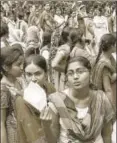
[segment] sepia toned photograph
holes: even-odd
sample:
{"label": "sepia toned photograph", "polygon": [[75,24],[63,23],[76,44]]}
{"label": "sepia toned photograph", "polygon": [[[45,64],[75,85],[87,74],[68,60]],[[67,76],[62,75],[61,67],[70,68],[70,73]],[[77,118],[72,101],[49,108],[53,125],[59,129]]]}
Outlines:
{"label": "sepia toned photograph", "polygon": [[63,0],[59,1],[49,0],[38,1],[34,0],[30,1],[4,1],[6,0],[0,2],[0,75],[0,99],[1,107],[0,111],[1,115],[1,143],[116,143],[116,117],[117,113],[116,108],[116,84],[117,78],[116,63],[117,65],[116,56],[117,32],[116,28],[117,6],[117,1],[112,0],[108,1],[98,0],[90,1],[86,0]]}

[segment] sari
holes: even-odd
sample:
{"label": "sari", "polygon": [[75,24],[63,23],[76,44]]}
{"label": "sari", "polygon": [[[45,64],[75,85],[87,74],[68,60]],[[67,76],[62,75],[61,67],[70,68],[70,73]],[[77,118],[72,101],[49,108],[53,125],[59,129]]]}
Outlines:
{"label": "sari", "polygon": [[6,109],[6,119],[5,123],[6,131],[7,135],[6,133],[8,143],[19,143],[17,129],[17,123],[16,112],[16,108],[15,104],[17,96],[20,96],[18,95],[14,92],[13,93],[13,89],[11,88],[19,89],[17,90],[22,90],[22,89],[21,85],[19,81],[17,81],[17,85],[16,83],[17,88],[13,87],[10,83],[2,81],[1,82],[1,95],[0,93],[1,101],[1,110],[4,109],[2,110]]}
{"label": "sari", "polygon": [[[24,101],[25,100],[21,97],[18,97],[16,101],[17,120],[18,133],[19,139],[19,143],[46,143],[48,142],[44,130],[42,123],[40,119],[40,115],[39,111],[38,111],[30,105]],[[46,90],[47,95],[52,93],[56,91],[55,90],[53,86],[51,84],[47,83],[44,86],[45,92]]]}
{"label": "sari", "polygon": [[[60,91],[65,89],[65,73],[64,72],[60,72],[55,70],[53,71],[54,81],[55,87],[57,91]],[[64,66],[62,67],[66,67],[67,63],[67,60],[70,54],[70,46],[67,44],[63,44],[65,45],[61,45],[57,50],[56,55],[60,53],[64,54],[63,55],[63,59],[60,61],[59,65]]]}
{"label": "sari", "polygon": [[[50,106],[51,112],[53,116],[52,121],[52,126],[51,124],[53,135],[58,132],[57,137],[57,143],[67,143],[71,142],[75,143],[103,143],[103,141],[101,141],[99,142],[98,137],[101,136],[101,132],[104,125],[104,124],[109,122],[115,118],[115,114],[111,105],[108,99],[102,91],[98,90],[90,90],[91,101],[90,102],[88,111],[85,117],[81,120],[77,117],[78,110],[77,112],[74,102],[70,99],[66,93],[62,92],[57,92],[49,96],[49,102],[54,106]],[[56,108],[56,112],[55,114],[55,110]]]}
{"label": "sari", "polygon": [[[116,64],[114,58],[111,56],[110,60],[106,60],[102,58],[104,57],[102,55],[100,59],[98,62],[94,67],[92,70],[91,79],[93,84],[99,89],[104,91],[103,80],[103,74],[107,75],[109,78],[111,83],[111,77],[113,73],[116,73]],[[117,83],[113,83],[112,85],[113,93],[114,93],[113,96],[112,94],[114,103],[115,105],[115,100],[114,100],[116,96],[115,93],[115,90],[114,92],[116,84]]]}

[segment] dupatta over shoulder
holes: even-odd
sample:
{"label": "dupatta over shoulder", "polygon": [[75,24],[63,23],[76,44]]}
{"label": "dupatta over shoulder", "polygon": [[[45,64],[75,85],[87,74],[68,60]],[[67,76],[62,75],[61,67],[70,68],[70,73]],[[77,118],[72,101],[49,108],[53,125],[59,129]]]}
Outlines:
{"label": "dupatta over shoulder", "polygon": [[[61,122],[65,125],[64,126],[68,132],[69,136],[67,137],[76,139],[82,142],[91,143],[93,143],[96,139],[96,138],[101,132],[104,125],[104,123],[106,123],[110,121],[114,118],[114,114],[115,115],[112,107],[108,99],[104,94],[102,91],[95,91],[91,90],[90,93],[92,99],[89,107],[89,110],[86,116],[83,120],[82,123],[77,117],[77,112],[74,104],[68,96],[66,95],[65,99],[63,101],[62,97],[65,93],[58,92],[49,96],[49,101],[53,103],[57,110],[60,117]],[[89,125],[89,124],[90,121],[90,126],[86,126]]]}

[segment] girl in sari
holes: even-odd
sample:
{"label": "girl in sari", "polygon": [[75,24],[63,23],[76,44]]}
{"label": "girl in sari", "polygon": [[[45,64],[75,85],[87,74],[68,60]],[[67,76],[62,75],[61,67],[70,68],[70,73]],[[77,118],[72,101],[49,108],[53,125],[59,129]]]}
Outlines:
{"label": "girl in sari", "polygon": [[70,52],[71,54],[78,40],[81,35],[81,34],[77,28],[73,28],[65,27],[63,30],[62,35],[61,33],[60,45],[58,49],[57,48],[57,52],[55,56],[55,57],[52,62],[52,68],[57,71],[57,74],[54,76],[58,77],[58,79],[56,78],[55,86],[57,90],[61,90],[65,88],[65,76],[64,71],[65,73],[65,67],[67,63],[67,60],[70,56]]}
{"label": "girl in sari", "polygon": [[100,41],[99,53],[98,54],[94,67],[92,71],[92,81],[95,86],[99,89],[104,91],[109,99],[109,100],[115,104],[116,100],[114,98],[112,88],[112,84],[116,82],[116,65],[115,60],[112,55],[112,53],[114,53],[116,49],[116,37],[114,35],[110,34],[107,34],[103,35]]}
{"label": "girl in sari", "polygon": [[[52,143],[49,139],[49,124],[46,124],[46,128],[44,128],[40,119],[40,112],[35,108],[25,101],[24,98],[20,97],[16,100],[17,118],[18,129],[19,141],[21,143]],[[47,81],[47,68],[46,61],[42,56],[36,55],[35,56],[35,51],[32,47],[32,49],[27,50],[25,54],[25,64],[24,62],[25,79],[27,84],[26,86],[30,84],[30,82],[36,83],[45,91],[47,95],[52,93],[56,91],[55,90],[53,86],[49,83]],[[45,130],[47,130],[48,131],[46,135],[44,131]],[[40,94],[39,96],[41,96]]]}
{"label": "girl in sari", "polygon": [[90,81],[91,67],[90,63],[86,58],[82,57],[74,57],[76,58],[71,58],[66,68],[66,76],[68,83],[68,88],[64,90],[50,95],[48,101],[49,101],[48,105],[49,106],[45,108],[41,114],[41,118],[44,120],[52,120],[51,129],[53,136],[55,140],[55,143],[85,143],[83,142],[90,143],[111,143],[112,123],[113,118],[114,120],[115,114],[112,107],[112,106],[103,91],[94,89],[93,88]]}
{"label": "girl in sari", "polygon": [[1,69],[2,73],[1,86],[1,123],[1,142],[4,143],[18,143],[17,124],[16,113],[16,109],[15,104],[17,96],[19,96],[21,95],[22,87],[19,80],[16,78],[20,77],[23,72],[23,50],[19,44],[14,44],[13,46],[9,47],[5,47],[1,49]]}

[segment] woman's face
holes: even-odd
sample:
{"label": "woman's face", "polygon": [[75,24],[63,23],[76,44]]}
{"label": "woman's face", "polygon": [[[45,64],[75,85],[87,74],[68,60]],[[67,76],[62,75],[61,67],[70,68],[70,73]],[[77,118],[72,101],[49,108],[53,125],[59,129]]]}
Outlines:
{"label": "woman's face", "polygon": [[101,16],[101,11],[97,10],[97,15],[100,16]]}
{"label": "woman's face", "polygon": [[9,67],[8,68],[8,74],[11,75],[11,76],[17,78],[15,77],[20,77],[22,75],[23,71],[24,58],[25,57],[21,56]]}
{"label": "woman's face", "polygon": [[68,83],[71,88],[78,90],[86,87],[89,86],[89,82],[90,74],[89,70],[85,67],[83,65],[81,62],[75,61],[77,62],[73,62],[68,65],[67,73]]}
{"label": "woman's face", "polygon": [[41,86],[43,86],[44,82],[45,82],[46,74],[42,68],[37,65],[33,63],[33,60],[30,64],[25,67],[25,73],[27,82],[30,83],[31,81],[37,83]]}
{"label": "woman's face", "polygon": [[61,10],[59,9],[57,9],[56,12],[57,15],[61,15]]}
{"label": "woman's face", "polygon": [[45,5],[45,10],[49,11],[50,9],[50,5],[48,4]]}
{"label": "woman's face", "polygon": [[76,16],[76,12],[72,12],[72,15],[70,16],[75,17]]}

